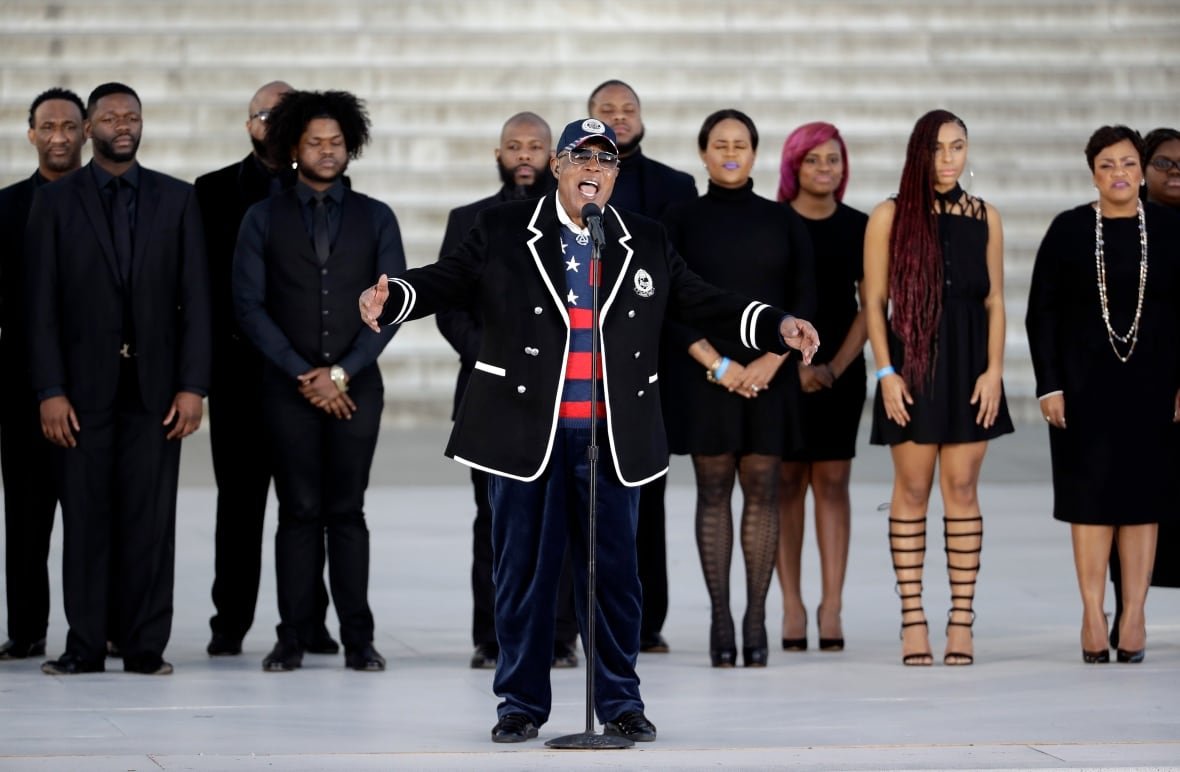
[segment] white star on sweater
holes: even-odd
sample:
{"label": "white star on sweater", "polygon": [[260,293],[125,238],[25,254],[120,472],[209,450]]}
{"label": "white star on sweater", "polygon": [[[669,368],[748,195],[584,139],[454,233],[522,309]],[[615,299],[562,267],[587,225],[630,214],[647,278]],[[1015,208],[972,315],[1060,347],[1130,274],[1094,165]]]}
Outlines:
{"label": "white star on sweater", "polygon": [[561,250],[563,255],[566,253],[567,245],[564,239],[559,239],[559,242]]}
{"label": "white star on sweater", "polygon": [[571,257],[566,263],[566,270],[576,272],[578,271],[579,264],[576,260],[576,257]]}
{"label": "white star on sweater", "polygon": [[568,293],[567,298],[567,302],[571,305],[577,305],[578,296],[570,289]]}

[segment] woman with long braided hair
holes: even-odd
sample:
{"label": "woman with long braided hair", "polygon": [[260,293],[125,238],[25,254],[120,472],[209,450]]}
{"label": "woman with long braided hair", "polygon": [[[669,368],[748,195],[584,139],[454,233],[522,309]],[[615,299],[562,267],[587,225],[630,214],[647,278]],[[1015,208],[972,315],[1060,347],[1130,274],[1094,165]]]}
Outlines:
{"label": "woman with long braided hair", "polygon": [[890,446],[895,473],[888,520],[891,551],[901,605],[902,662],[907,665],[932,665],[928,626],[922,604],[922,578],[926,544],[926,515],[936,467],[944,506],[944,531],[951,602],[947,623],[944,665],[973,664],[973,602],[983,530],[976,489],[988,440],[1013,431],[1003,391],[1002,374],[1005,328],[1002,225],[997,210],[958,185],[967,161],[967,130],[961,119],[946,110],[934,110],[918,120],[910,136],[898,194],[874,208],[866,228],[863,281],[867,327],[877,369],[871,443]]}

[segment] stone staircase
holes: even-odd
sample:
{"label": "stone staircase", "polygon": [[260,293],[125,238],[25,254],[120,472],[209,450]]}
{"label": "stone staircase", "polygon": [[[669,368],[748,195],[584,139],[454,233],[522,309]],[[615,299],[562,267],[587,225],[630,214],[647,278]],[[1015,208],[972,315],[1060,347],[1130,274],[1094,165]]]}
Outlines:
{"label": "stone staircase", "polygon": [[[48,85],[67,85],[83,95],[105,80],[123,80],[139,90],[145,105],[145,134],[140,156],[145,164],[188,180],[244,156],[246,101],[259,84],[280,77],[302,88],[345,88],[369,101],[375,141],[350,171],[357,189],[389,202],[398,214],[412,265],[435,259],[448,209],[487,195],[497,187],[492,154],[503,118],[525,108],[541,113],[556,127],[583,114],[589,89],[611,76],[631,82],[643,100],[648,154],[705,179],[696,155],[695,135],[705,114],[730,105],[747,111],[758,123],[763,146],[755,171],[756,189],[772,197],[782,139],[801,122],[823,119],[840,125],[849,145],[852,176],[846,201],[865,211],[895,190],[908,133],[920,113],[944,106],[966,119],[972,140],[970,189],[998,206],[1005,220],[1009,328],[1006,384],[1018,417],[1035,412],[1023,319],[1032,255],[1053,214],[1091,196],[1082,148],[1092,129],[1105,123],[1123,122],[1144,130],[1180,123],[1179,1],[1175,0],[994,0],[833,0],[822,4],[775,0],[605,0],[589,5],[561,0],[363,0],[326,5],[305,0],[84,2],[80,0],[0,0],[0,184],[29,174],[35,159],[24,137],[26,105]],[[457,359],[429,321],[408,324],[383,356],[391,416],[407,422],[447,416]]]}

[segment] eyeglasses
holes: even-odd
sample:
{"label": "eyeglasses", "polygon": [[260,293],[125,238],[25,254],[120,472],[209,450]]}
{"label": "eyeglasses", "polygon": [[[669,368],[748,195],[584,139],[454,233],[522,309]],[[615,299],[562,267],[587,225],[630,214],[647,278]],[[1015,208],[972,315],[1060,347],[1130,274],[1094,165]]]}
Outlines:
{"label": "eyeglasses", "polygon": [[609,151],[578,148],[568,152],[567,154],[571,163],[575,165],[584,165],[595,159],[602,168],[613,169],[618,167],[620,159],[618,154]]}
{"label": "eyeglasses", "polygon": [[248,117],[252,120],[256,118],[265,124],[267,122],[271,114],[271,110],[262,110],[251,115]]}
{"label": "eyeglasses", "polygon": [[1158,171],[1166,173],[1173,169],[1180,171],[1180,160],[1175,160],[1160,156],[1157,156],[1150,161],[1151,166]]}

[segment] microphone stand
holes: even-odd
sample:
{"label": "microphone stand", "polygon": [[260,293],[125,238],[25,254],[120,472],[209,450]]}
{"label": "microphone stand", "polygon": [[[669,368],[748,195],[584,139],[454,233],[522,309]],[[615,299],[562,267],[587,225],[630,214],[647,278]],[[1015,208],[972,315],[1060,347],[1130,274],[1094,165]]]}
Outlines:
{"label": "microphone stand", "polygon": [[[544,743],[547,747],[558,749],[594,750],[603,749],[623,749],[633,747],[634,741],[625,737],[595,733],[594,720],[594,688],[596,661],[596,626],[597,608],[596,591],[597,569],[596,565],[597,539],[597,474],[599,451],[597,440],[598,369],[599,345],[599,286],[601,282],[600,251],[604,240],[601,223],[601,211],[595,204],[588,204],[583,210],[583,218],[590,232],[592,241],[591,264],[592,329],[590,371],[591,395],[591,421],[590,438],[587,454],[589,473],[588,534],[587,596],[585,731],[555,738]],[[592,207],[596,212],[591,215],[586,211]]]}

